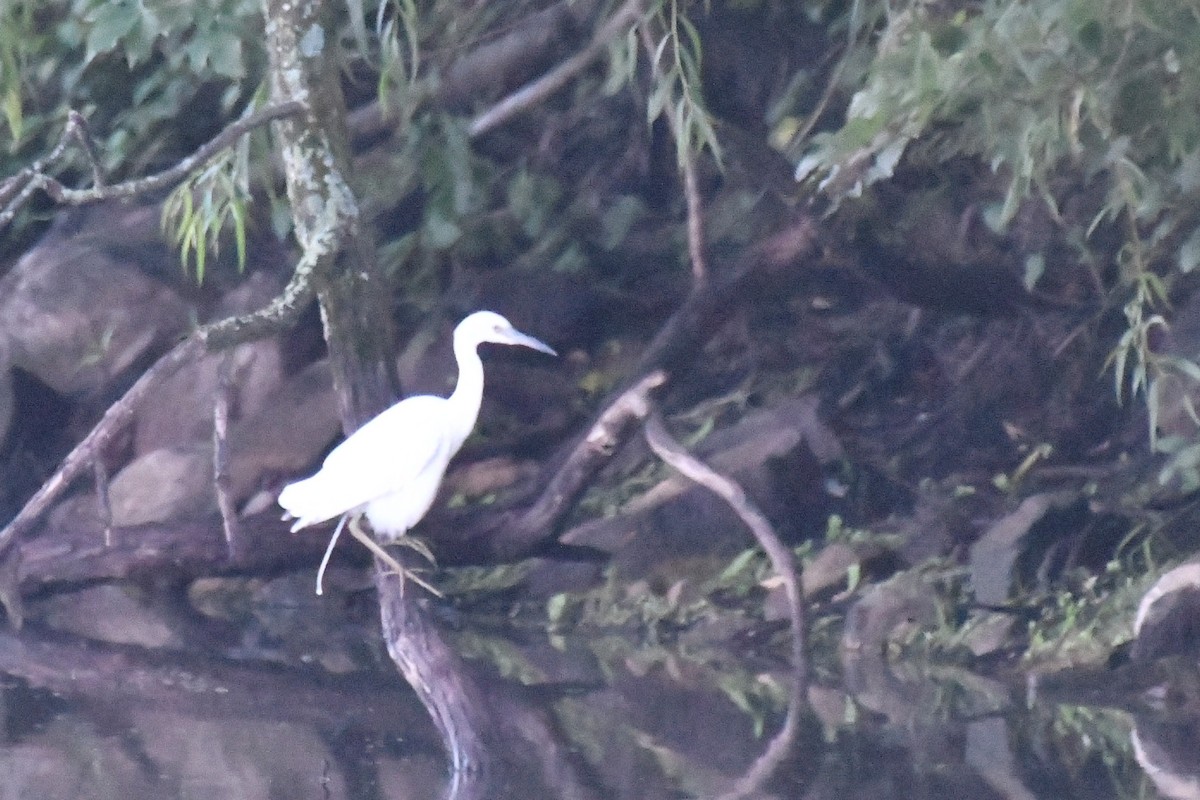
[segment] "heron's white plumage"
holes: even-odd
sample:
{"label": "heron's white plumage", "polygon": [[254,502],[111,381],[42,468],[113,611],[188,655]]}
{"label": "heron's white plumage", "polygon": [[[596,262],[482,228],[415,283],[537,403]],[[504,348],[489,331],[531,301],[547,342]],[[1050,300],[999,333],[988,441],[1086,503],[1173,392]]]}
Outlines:
{"label": "heron's white plumage", "polygon": [[474,427],[482,400],[483,368],[476,349],[481,342],[524,345],[553,355],[554,351],[540,341],[518,331],[500,315],[485,311],[469,315],[454,330],[454,350],[459,370],[455,391],[447,398],[424,395],[401,400],[359,428],[329,454],[317,474],[284,487],[278,502],[295,521],[293,531],[347,514],[365,513],[377,537],[385,542],[397,540],[423,517],[433,502],[447,466]]}
{"label": "heron's white plumage", "polygon": [[[367,423],[327,455],[320,471],[310,478],[288,485],[280,494],[279,503],[295,520],[293,531],[335,518],[344,513],[367,510],[370,502],[397,492],[401,492],[423,473],[435,472],[439,482],[451,455],[439,432],[443,428],[437,422],[446,410],[448,399],[434,396],[415,396],[395,404]],[[423,516],[432,502],[432,497],[398,533],[402,533]]]}

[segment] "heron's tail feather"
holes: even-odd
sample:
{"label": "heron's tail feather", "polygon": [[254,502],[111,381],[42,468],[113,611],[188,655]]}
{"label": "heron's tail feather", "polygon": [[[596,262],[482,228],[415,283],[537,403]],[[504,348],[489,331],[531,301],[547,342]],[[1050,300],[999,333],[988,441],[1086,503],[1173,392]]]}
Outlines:
{"label": "heron's tail feather", "polygon": [[344,502],[338,499],[339,493],[329,491],[327,477],[319,472],[312,477],[289,484],[280,493],[278,503],[286,512],[285,519],[294,517],[295,521],[291,529],[294,532],[306,527],[334,518],[350,509],[344,508]]}

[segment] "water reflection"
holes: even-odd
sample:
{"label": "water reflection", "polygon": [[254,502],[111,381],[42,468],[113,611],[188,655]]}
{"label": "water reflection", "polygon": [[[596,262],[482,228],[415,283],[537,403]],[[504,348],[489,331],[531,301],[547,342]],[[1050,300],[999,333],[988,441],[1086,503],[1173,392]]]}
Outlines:
{"label": "water reflection", "polygon": [[1131,734],[1131,739],[1134,756],[1162,797],[1183,800],[1195,800],[1200,797],[1200,719],[1194,717],[1181,720],[1158,720],[1144,717],[1138,718]]}
{"label": "water reflection", "polygon": [[823,668],[812,686],[796,684],[784,666],[754,654],[654,650],[654,657],[641,658],[635,642],[617,659],[612,641],[508,639],[509,659],[524,658],[522,674],[534,687],[497,675],[492,665],[476,662],[488,675],[489,699],[518,733],[496,754],[503,767],[447,781],[438,738],[412,694],[385,668],[332,675],[325,670],[90,642],[34,628],[0,635],[5,730],[0,756],[6,798],[304,798],[362,800],[389,798],[695,798],[1009,798],[1200,797],[1200,721],[1179,715],[1173,702],[1146,703],[1146,683],[1098,675],[1090,685],[1042,687],[1028,708],[1025,682],[985,678],[957,668],[923,668],[856,653]]}

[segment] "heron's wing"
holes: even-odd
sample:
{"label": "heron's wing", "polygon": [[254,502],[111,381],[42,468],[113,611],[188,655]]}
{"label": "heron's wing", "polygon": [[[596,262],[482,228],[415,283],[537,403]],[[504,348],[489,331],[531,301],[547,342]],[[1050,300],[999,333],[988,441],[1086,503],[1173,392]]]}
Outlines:
{"label": "heron's wing", "polygon": [[354,432],[328,455],[319,471],[309,479],[288,485],[280,495],[278,503],[297,519],[294,530],[333,518],[400,489],[445,457],[445,398],[418,396],[403,401],[391,407]]}

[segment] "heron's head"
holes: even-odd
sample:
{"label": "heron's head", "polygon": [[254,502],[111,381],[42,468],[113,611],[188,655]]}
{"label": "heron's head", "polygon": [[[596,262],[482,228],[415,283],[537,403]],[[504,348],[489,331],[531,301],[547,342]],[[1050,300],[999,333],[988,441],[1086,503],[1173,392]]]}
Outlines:
{"label": "heron's head", "polygon": [[489,311],[478,311],[466,317],[455,329],[455,339],[473,347],[484,342],[525,346],[552,355],[556,355],[555,351],[543,342],[519,331],[506,319],[499,314]]}

